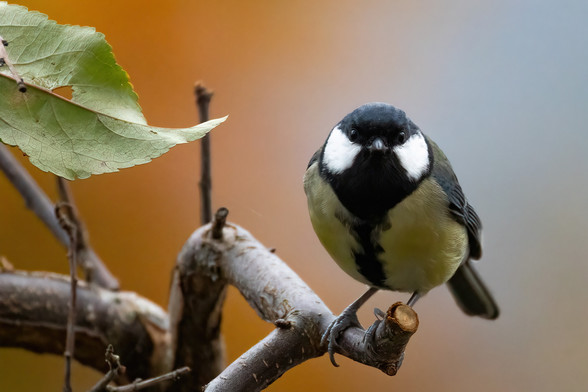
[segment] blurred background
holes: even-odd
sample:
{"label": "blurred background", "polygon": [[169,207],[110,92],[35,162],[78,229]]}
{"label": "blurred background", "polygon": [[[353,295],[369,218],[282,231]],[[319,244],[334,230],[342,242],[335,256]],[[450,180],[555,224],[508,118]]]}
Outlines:
{"label": "blurred background", "polygon": [[[326,356],[311,360],[289,372],[268,389],[274,391],[402,390],[407,391],[583,391],[588,389],[588,188],[586,150],[588,143],[588,3],[582,0],[542,1],[526,0],[364,1],[336,0],[310,1],[186,1],[22,0],[20,4],[44,13],[59,23],[93,26],[106,35],[118,61],[129,74],[150,125],[185,128],[198,122],[192,92],[195,80],[203,80],[215,93],[211,107],[211,117],[230,116],[227,122],[212,132],[214,207],[228,206],[231,220],[243,226],[279,255],[338,313],[365,289],[346,275],[329,258],[314,235],[307,214],[302,178],[307,162],[331,129],[345,114],[367,101],[386,101],[401,108],[442,147],[451,160],[467,195],[483,220],[485,253],[477,267],[497,297],[503,313],[495,323],[461,314],[444,286],[434,290],[417,304],[421,325],[408,347],[403,367],[395,378],[338,356],[341,368],[333,368]],[[136,291],[166,308],[170,273],[177,253],[199,222],[199,143],[179,146],[149,164],[73,182],[72,186],[94,246],[126,290]],[[5,178],[0,174],[0,252],[19,269],[67,272],[66,253],[27,208]],[[63,359],[13,349],[0,349],[0,391],[62,390]],[[223,327],[230,362],[273,329],[256,316],[234,289],[229,292]],[[362,309],[359,316],[366,325],[373,321],[372,309],[409,298],[406,294],[381,292]],[[77,365],[74,370],[75,390],[86,390],[101,374]],[[52,198],[56,195],[53,176],[35,169],[13,149]]]}

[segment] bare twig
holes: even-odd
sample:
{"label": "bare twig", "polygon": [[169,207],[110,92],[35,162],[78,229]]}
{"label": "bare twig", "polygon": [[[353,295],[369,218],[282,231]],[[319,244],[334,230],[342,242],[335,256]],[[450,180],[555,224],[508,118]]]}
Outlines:
{"label": "bare twig", "polygon": [[109,383],[113,381],[113,380],[126,372],[126,367],[120,363],[120,357],[114,354],[114,348],[110,343],[107,347],[105,355],[105,360],[109,366],[109,370],[101,380],[91,388],[88,392],[101,392],[105,391]]}
{"label": "bare twig", "polygon": [[84,274],[85,279],[89,282],[94,282],[98,280],[103,283],[107,283],[107,287],[113,288],[114,286],[118,286],[118,282],[112,278],[94,252],[89,242],[89,234],[80,216],[77,208],[69,185],[69,181],[56,175],[59,196],[62,201],[66,202],[71,207],[67,209],[69,220],[73,223],[76,230],[77,245],[76,250],[78,257],[78,262]]}
{"label": "bare twig", "polygon": [[227,208],[223,207],[220,207],[215,214],[214,220],[212,224],[212,229],[211,234],[213,239],[220,240],[222,239],[223,229],[226,223],[226,219],[229,212]]}
{"label": "bare twig", "polygon": [[192,370],[188,367],[183,367],[178,369],[157,377],[152,378],[147,380],[138,380],[128,385],[120,386],[116,387],[110,386],[107,387],[107,391],[112,392],[120,392],[137,391],[163,382],[172,380],[176,380],[185,374],[190,372]]}
{"label": "bare twig", "polygon": [[181,368],[162,375],[145,380],[137,379],[128,385],[120,386],[112,386],[108,384],[114,380],[114,379],[126,372],[126,367],[121,364],[119,355],[114,354],[114,347],[110,343],[106,350],[105,359],[109,366],[109,372],[96,384],[92,388],[89,392],[115,392],[136,391],[171,380],[175,380],[184,374],[190,372],[190,367],[185,367]]}
{"label": "bare twig", "polygon": [[[212,186],[211,171],[210,135],[208,132],[201,140],[201,178],[199,183],[201,196],[201,223],[206,224],[212,220],[212,211],[211,190]],[[197,82],[194,91],[199,114],[199,119],[201,123],[209,120],[209,107],[213,92],[207,89],[201,82]]]}
{"label": "bare twig", "polygon": [[0,66],[7,65],[14,78],[17,82],[17,86],[20,92],[25,93],[27,90],[27,88],[22,77],[18,73],[9,58],[5,47],[8,46],[8,42],[0,36],[1,43],[0,48]]}
{"label": "bare twig", "polygon": [[68,208],[63,210],[63,212],[66,212],[68,219],[70,219],[72,224],[75,226],[77,235],[80,242],[86,239],[81,238],[84,236],[83,230],[82,223],[79,218],[77,209],[75,205],[72,193],[67,180],[61,177],[56,176],[58,192],[59,196],[60,202],[68,204]]}
{"label": "bare twig", "polygon": [[[22,196],[26,204],[49,229],[62,245],[69,247],[69,238],[66,232],[60,225],[55,214],[53,203],[21,164],[16,159],[4,144],[0,143],[0,168],[5,174],[9,180]],[[117,280],[111,273],[96,253],[86,242],[86,252],[80,252],[81,263],[87,268],[89,274],[86,279],[102,287],[114,290],[119,290],[119,285]]]}
{"label": "bare twig", "polygon": [[71,360],[74,354],[75,332],[74,328],[76,319],[76,304],[77,282],[78,235],[79,229],[71,218],[74,214],[72,206],[65,202],[61,202],[56,205],[55,211],[59,222],[62,227],[67,233],[70,239],[68,252],[68,256],[70,272],[70,296],[68,317],[67,322],[66,341],[64,354],[65,360],[65,367],[64,392],[71,392]]}
{"label": "bare twig", "polygon": [[56,217],[53,204],[44,192],[26,170],[11,153],[6,145],[0,143],[0,168],[12,184],[19,192],[23,198],[27,207],[33,211],[59,241],[65,246],[69,246],[69,239],[66,233],[60,225]]}

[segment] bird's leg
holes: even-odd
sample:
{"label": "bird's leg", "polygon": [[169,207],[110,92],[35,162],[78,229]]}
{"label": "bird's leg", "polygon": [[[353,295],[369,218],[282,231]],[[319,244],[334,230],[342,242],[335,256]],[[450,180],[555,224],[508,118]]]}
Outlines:
{"label": "bird's leg", "polygon": [[339,366],[334,359],[334,353],[337,346],[337,339],[345,330],[351,327],[361,327],[356,314],[359,308],[372,296],[379,290],[371,286],[367,291],[345,309],[343,311],[329,326],[321,338],[321,346],[325,344],[328,340],[328,351],[330,359],[333,365],[337,367]]}
{"label": "bird's leg", "polygon": [[408,306],[413,307],[416,302],[420,299],[421,295],[420,293],[415,291],[409,299],[407,303]]}

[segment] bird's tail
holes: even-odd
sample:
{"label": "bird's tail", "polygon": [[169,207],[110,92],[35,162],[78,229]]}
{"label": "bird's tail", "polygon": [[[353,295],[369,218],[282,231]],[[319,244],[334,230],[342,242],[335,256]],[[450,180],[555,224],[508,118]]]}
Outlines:
{"label": "bird's tail", "polygon": [[499,309],[494,300],[491,294],[475,270],[470,260],[468,260],[460,266],[454,275],[447,283],[450,290],[460,308],[468,315],[482,317],[488,319],[496,319],[499,314]]}

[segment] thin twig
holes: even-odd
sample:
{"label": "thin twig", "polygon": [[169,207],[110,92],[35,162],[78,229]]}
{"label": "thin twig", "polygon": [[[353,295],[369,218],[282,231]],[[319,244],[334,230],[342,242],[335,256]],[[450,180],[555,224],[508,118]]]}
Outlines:
{"label": "thin twig", "polygon": [[104,377],[95,384],[88,392],[101,392],[105,391],[109,383],[117,377],[122,374],[126,373],[126,367],[120,363],[120,357],[114,354],[114,349],[111,343],[107,347],[105,355],[105,360],[109,366],[109,370]]}
{"label": "thin twig", "polygon": [[66,233],[60,225],[55,215],[54,206],[52,202],[27,171],[17,160],[11,153],[6,145],[0,143],[0,168],[5,174],[8,179],[21,195],[23,198],[27,207],[34,212],[37,216],[63,245],[69,246],[69,239]]}
{"label": "thin twig", "polygon": [[[212,220],[212,209],[211,192],[212,186],[211,169],[210,135],[208,132],[201,140],[201,178],[199,183],[201,196],[201,223],[206,224]],[[213,92],[207,89],[201,82],[197,82],[194,91],[199,114],[199,119],[201,123],[209,120],[209,107]]]}
{"label": "thin twig", "polygon": [[10,71],[16,80],[17,82],[17,86],[20,92],[25,93],[27,90],[27,88],[22,77],[18,73],[9,58],[5,47],[8,46],[8,42],[0,36],[1,43],[0,48],[0,66],[7,65]]}
{"label": "thin twig", "polygon": [[[69,238],[65,230],[61,227],[55,214],[53,203],[30,175],[25,168],[21,165],[4,144],[0,143],[0,168],[24,199],[27,207],[34,212],[37,216],[47,227],[63,246],[69,247]],[[91,276],[86,276],[86,279],[102,287],[112,290],[119,290],[119,285],[117,280],[111,273],[93,249],[86,243],[87,252],[82,257],[82,263],[86,265],[87,271],[83,271],[86,273],[91,269]]]}
{"label": "thin twig", "polygon": [[68,251],[68,256],[70,272],[70,298],[67,325],[65,353],[64,351],[65,363],[65,367],[64,392],[71,392],[71,360],[74,354],[75,332],[74,328],[76,317],[76,303],[77,269],[78,241],[78,235],[79,229],[70,217],[74,214],[72,206],[64,202],[56,204],[55,211],[60,224],[67,233],[70,239],[70,245]]}
{"label": "thin twig", "polygon": [[143,389],[166,381],[178,379],[181,376],[191,371],[190,367],[183,367],[160,376],[148,379],[149,380],[137,380],[129,385],[115,387],[109,386],[105,389],[110,392],[122,392],[135,391]]}
{"label": "thin twig", "polygon": [[80,216],[77,208],[69,185],[69,181],[56,175],[57,181],[57,185],[59,197],[61,201],[66,203],[70,206],[67,210],[69,219],[73,224],[76,230],[77,246],[76,251],[79,265],[82,269],[86,280],[92,283],[95,279],[95,264],[92,260],[93,251],[90,246],[89,241],[89,235],[83,222]]}
{"label": "thin twig", "polygon": [[215,214],[214,220],[212,224],[211,234],[213,238],[217,240],[221,240],[223,235],[222,231],[226,223],[226,221],[229,211],[226,207],[220,207]]}
{"label": "thin twig", "polygon": [[[69,207],[61,211],[67,214],[68,219],[76,233],[77,245],[76,252],[79,252],[81,248],[85,247],[86,239],[87,235],[79,216],[68,181],[62,177],[56,176],[57,181],[57,185],[60,203],[66,204]],[[68,237],[71,238],[71,233]]]}

